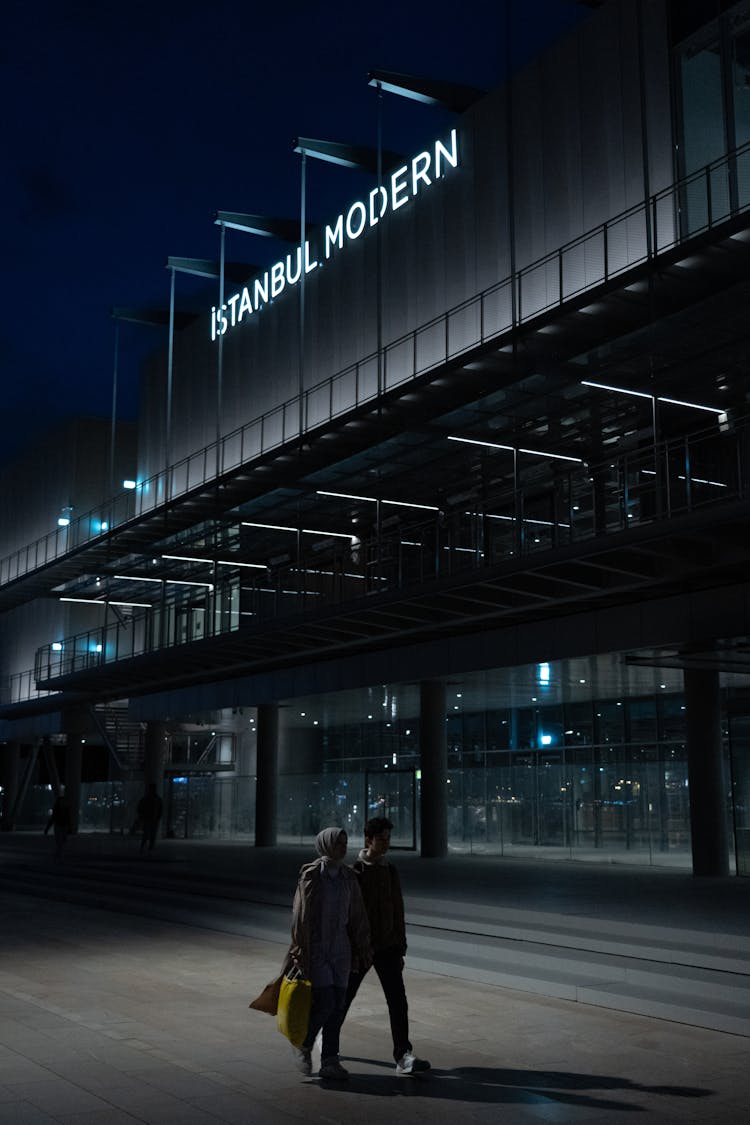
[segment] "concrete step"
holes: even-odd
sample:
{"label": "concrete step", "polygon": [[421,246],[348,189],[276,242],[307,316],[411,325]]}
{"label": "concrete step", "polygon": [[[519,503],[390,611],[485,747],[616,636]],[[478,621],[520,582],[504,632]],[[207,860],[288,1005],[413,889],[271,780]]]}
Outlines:
{"label": "concrete step", "polygon": [[[457,904],[420,901],[415,911],[410,911],[408,968],[680,1022],[750,1037],[750,962],[736,936],[647,926],[499,908],[455,909]],[[136,858],[113,865],[67,865],[61,868],[31,864],[0,872],[0,888],[131,914],[146,915],[181,924],[243,935],[278,944],[280,949],[288,942],[291,896],[280,889],[166,871]],[[497,921],[510,915],[507,925]],[[723,951],[712,955],[712,945]]]}

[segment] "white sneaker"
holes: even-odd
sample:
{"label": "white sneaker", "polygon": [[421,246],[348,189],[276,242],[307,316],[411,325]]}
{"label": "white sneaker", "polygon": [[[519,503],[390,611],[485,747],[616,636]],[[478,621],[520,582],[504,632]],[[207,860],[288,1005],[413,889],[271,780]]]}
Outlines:
{"label": "white sneaker", "polygon": [[309,1049],[293,1047],[292,1049],[295,1065],[300,1072],[306,1076],[311,1076],[312,1072],[311,1052]]}
{"label": "white sneaker", "polygon": [[398,1075],[409,1076],[418,1073],[422,1073],[431,1069],[430,1062],[417,1058],[412,1052],[408,1051],[396,1062],[396,1071]]}
{"label": "white sneaker", "polygon": [[319,1078],[324,1079],[342,1081],[348,1080],[349,1076],[349,1072],[341,1065],[337,1056],[333,1056],[325,1059],[321,1059],[321,1066],[319,1072]]}

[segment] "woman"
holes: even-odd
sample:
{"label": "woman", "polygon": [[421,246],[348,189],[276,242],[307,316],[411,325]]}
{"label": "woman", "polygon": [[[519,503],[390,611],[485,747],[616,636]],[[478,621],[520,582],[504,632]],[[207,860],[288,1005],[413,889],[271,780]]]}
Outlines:
{"label": "woman", "polygon": [[292,940],[289,955],[292,966],[311,982],[312,991],[310,1021],[307,1036],[301,1048],[293,1048],[299,1071],[309,1076],[312,1072],[311,1052],[318,1032],[322,1029],[322,1041],[320,1078],[345,1081],[349,1074],[339,1062],[339,1032],[349,975],[352,968],[364,972],[372,963],[369,926],[358,883],[351,869],[343,865],[348,843],[347,833],[335,826],[321,831],[315,840],[319,858],[301,868],[293,905]]}

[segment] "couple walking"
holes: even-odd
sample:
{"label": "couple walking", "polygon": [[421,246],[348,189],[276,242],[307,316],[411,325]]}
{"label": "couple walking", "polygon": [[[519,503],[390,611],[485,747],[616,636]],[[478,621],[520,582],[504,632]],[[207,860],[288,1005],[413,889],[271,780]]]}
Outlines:
{"label": "couple walking", "polygon": [[409,1038],[407,999],[402,978],[406,945],[403,899],[397,870],[387,861],[392,823],[383,817],[370,819],[365,826],[365,846],[352,868],[344,864],[348,842],[347,832],[336,827],[326,828],[315,838],[319,859],[301,868],[293,908],[291,961],[313,985],[309,1029],[302,1047],[294,1049],[298,1069],[305,1075],[312,1074],[312,1049],[318,1034],[322,1030],[320,1078],[345,1081],[349,1074],[339,1061],[339,1041],[341,1025],[367,971],[373,966],[380,980],[388,1006],[396,1071],[400,1075],[410,1075],[431,1069],[429,1063],[414,1056]]}

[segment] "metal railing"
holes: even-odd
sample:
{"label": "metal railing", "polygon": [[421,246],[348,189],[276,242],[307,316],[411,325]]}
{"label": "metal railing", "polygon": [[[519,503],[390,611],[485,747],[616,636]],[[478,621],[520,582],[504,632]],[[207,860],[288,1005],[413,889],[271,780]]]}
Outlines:
{"label": "metal railing", "polygon": [[74,636],[38,650],[34,678],[43,685],[63,675],[246,628],[317,614],[330,607],[343,609],[375,594],[412,591],[441,579],[508,564],[509,574],[535,555],[696,512],[750,497],[750,418],[732,430],[718,425],[709,431],[621,455],[597,466],[579,465],[564,471],[549,463],[546,479],[535,479],[534,484],[483,498],[483,505],[460,504],[370,535],[344,549],[339,545],[269,570],[236,573],[215,591],[184,594],[155,604],[152,609]]}
{"label": "metal railing", "polygon": [[[415,380],[481,346],[652,259],[750,207],[750,142],[614,217],[384,347],[382,358],[382,387],[387,392]],[[0,587],[42,568],[76,550],[164,508],[188,494],[274,450],[300,438],[300,418],[305,432],[330,422],[378,398],[378,355],[376,351],[304,392],[301,411],[298,395],[183,459],[102,504],[0,560]]]}

